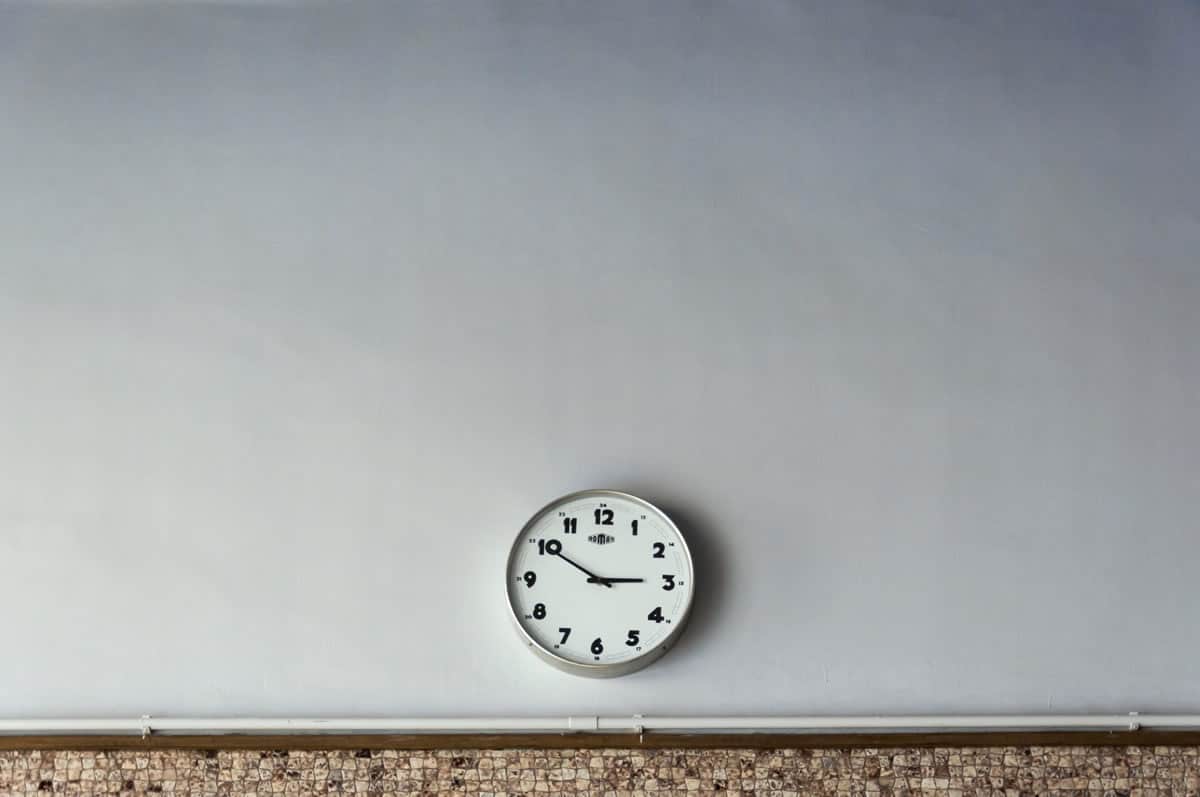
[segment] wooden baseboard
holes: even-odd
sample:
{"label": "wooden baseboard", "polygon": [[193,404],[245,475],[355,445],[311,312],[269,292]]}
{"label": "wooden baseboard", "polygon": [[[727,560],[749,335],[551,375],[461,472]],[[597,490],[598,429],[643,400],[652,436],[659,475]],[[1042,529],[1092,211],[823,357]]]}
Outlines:
{"label": "wooden baseboard", "polygon": [[1111,732],[1099,731],[1031,731],[867,734],[753,733],[726,734],[646,733],[500,734],[234,734],[202,735],[154,734],[146,738],[127,735],[0,735],[0,751],[27,750],[334,750],[557,749],[761,749],[962,748],[985,747],[1200,746],[1200,731],[1165,731],[1143,730]]}

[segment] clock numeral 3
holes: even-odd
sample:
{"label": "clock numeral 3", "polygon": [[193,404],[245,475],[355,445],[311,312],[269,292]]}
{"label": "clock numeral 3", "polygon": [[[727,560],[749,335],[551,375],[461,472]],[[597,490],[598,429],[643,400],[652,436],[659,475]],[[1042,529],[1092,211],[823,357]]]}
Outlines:
{"label": "clock numeral 3", "polygon": [[628,636],[625,645],[633,647],[638,645],[640,633],[638,629],[632,629],[628,631]]}
{"label": "clock numeral 3", "polygon": [[672,591],[675,587],[675,575],[663,574],[662,577],[664,584],[662,588],[665,591]]}
{"label": "clock numeral 3", "polygon": [[533,614],[534,619],[541,620],[545,618],[547,614],[545,604],[541,603],[538,603],[534,605]]}

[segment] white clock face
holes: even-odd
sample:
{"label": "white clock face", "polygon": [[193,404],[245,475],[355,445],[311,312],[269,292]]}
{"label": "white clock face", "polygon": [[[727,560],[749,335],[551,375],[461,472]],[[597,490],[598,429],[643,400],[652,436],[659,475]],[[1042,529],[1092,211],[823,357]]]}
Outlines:
{"label": "white clock face", "polygon": [[570,495],[549,504],[528,522],[512,548],[507,567],[507,594],[515,621],[532,647],[553,664],[572,673],[597,676],[619,675],[639,669],[662,654],[684,628],[694,592],[692,560],[684,539],[669,517],[643,499],[614,491],[592,490]]}

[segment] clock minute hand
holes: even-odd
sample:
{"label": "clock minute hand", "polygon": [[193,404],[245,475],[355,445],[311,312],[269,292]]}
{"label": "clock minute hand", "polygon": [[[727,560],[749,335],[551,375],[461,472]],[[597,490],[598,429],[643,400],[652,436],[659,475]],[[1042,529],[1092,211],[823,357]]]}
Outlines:
{"label": "clock minute hand", "polygon": [[593,577],[588,579],[589,582],[597,582],[597,581],[609,584],[618,583],[641,583],[646,580],[643,578],[607,578],[601,579],[597,577]]}
{"label": "clock minute hand", "polygon": [[607,579],[602,579],[564,555],[561,550],[555,555],[589,576],[588,583],[599,583],[610,588],[612,586]]}

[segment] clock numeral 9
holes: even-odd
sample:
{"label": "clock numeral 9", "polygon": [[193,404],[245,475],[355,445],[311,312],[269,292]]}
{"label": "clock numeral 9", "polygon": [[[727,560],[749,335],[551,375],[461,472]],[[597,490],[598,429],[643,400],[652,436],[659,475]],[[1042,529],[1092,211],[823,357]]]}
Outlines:
{"label": "clock numeral 9", "polygon": [[629,630],[627,639],[625,644],[632,647],[637,646],[639,642],[640,631],[636,629]]}
{"label": "clock numeral 9", "polygon": [[664,584],[662,588],[665,591],[672,591],[675,587],[675,575],[663,574],[662,577]]}
{"label": "clock numeral 9", "polygon": [[562,548],[561,542],[553,539],[549,540],[539,539],[537,542],[539,550],[539,555],[543,555],[547,554],[554,555],[558,555]]}
{"label": "clock numeral 9", "polygon": [[592,643],[590,647],[591,652],[596,655],[600,655],[604,649],[601,638],[596,638]]}
{"label": "clock numeral 9", "polygon": [[655,542],[653,545],[653,553],[652,558],[665,558],[665,545],[661,542]]}
{"label": "clock numeral 9", "polygon": [[534,619],[540,620],[544,619],[547,615],[545,604],[541,603],[536,603],[533,609],[532,615]]}
{"label": "clock numeral 9", "polygon": [[613,525],[613,520],[614,514],[611,509],[599,508],[594,511],[595,525]]}
{"label": "clock numeral 9", "polygon": [[532,571],[526,571],[522,577],[528,588],[529,587],[533,587],[536,582],[537,578],[536,573]]}
{"label": "clock numeral 9", "polygon": [[562,636],[560,644],[566,644],[571,632],[571,628],[567,627],[560,627],[558,630]]}
{"label": "clock numeral 9", "polygon": [[647,619],[657,623],[661,623],[664,622],[664,618],[662,614],[662,606],[657,607],[647,615]]}

